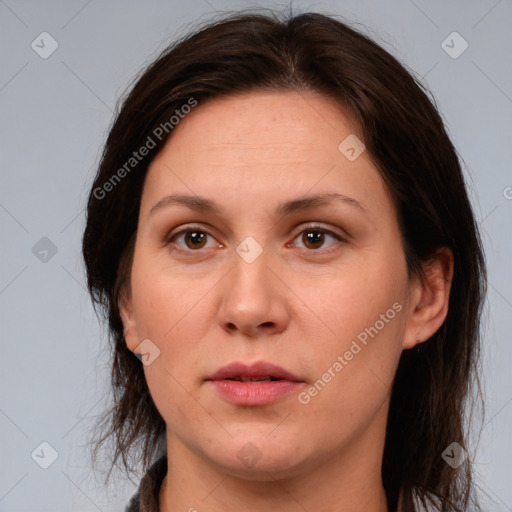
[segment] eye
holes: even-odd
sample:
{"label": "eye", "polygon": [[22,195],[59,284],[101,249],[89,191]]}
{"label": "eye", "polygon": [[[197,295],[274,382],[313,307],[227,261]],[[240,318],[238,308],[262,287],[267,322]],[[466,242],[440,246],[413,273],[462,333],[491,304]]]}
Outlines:
{"label": "eye", "polygon": [[327,236],[336,241],[333,245],[337,245],[347,241],[343,237],[332,231],[321,227],[313,225],[308,227],[299,233],[300,239],[304,245],[306,249],[312,250],[316,250],[321,249],[325,242]]}
{"label": "eye", "polygon": [[[211,236],[205,231],[197,226],[189,226],[177,232],[172,235],[167,239],[166,243],[173,243],[178,246],[178,250],[187,251],[197,251],[206,247],[207,237]],[[184,240],[185,247],[181,244],[176,244],[175,240],[179,240],[180,239]]]}
{"label": "eye", "polygon": [[[165,243],[167,245],[172,243],[177,247],[178,251],[187,252],[200,252],[200,250],[207,248],[207,238],[212,236],[199,226],[188,226],[169,236]],[[347,241],[342,236],[332,231],[319,226],[313,225],[303,229],[295,239],[302,235],[300,239],[304,245],[306,250],[318,251],[325,244],[326,238],[330,238],[335,241],[330,245],[338,245]],[[181,239],[183,243],[176,243]]]}

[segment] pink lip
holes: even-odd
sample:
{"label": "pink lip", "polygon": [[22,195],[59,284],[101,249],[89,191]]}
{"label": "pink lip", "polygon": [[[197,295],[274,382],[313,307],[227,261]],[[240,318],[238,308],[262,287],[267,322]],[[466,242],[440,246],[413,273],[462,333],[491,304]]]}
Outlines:
{"label": "pink lip", "polygon": [[290,372],[278,366],[268,362],[259,362],[249,365],[239,362],[234,362],[220,368],[207,378],[207,380],[222,380],[228,378],[243,377],[247,378],[256,377],[272,377],[279,379],[295,382],[303,382],[301,379]]}
{"label": "pink lip", "polygon": [[[219,369],[206,379],[211,382],[214,387],[224,400],[237,405],[248,406],[267,405],[290,393],[303,383],[300,378],[278,366],[265,362],[259,362],[251,365],[235,362]],[[250,378],[255,377],[272,377],[280,380],[260,382],[246,382],[227,380],[236,377]]]}

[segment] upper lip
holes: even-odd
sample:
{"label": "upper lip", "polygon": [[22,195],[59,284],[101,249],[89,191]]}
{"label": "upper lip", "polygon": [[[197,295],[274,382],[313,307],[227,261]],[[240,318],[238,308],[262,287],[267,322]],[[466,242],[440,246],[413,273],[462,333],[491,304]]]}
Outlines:
{"label": "upper lip", "polygon": [[220,368],[208,377],[207,380],[220,380],[228,378],[242,377],[246,378],[257,377],[273,377],[279,379],[299,382],[303,382],[300,378],[292,373],[272,363],[263,361],[252,364],[247,364],[240,362],[234,362],[226,365]]}

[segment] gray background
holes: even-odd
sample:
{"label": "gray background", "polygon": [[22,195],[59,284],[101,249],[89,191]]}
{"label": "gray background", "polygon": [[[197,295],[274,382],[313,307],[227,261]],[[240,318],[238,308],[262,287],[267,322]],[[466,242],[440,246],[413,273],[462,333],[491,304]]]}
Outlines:
{"label": "gray background", "polygon": [[[85,445],[96,417],[107,404],[106,386],[108,357],[104,332],[99,326],[85,290],[80,248],[86,194],[109,126],[116,100],[134,74],[170,41],[186,32],[188,24],[208,19],[214,12],[253,6],[284,6],[279,2],[239,3],[225,0],[149,1],[32,1],[0,0],[0,163],[1,177],[0,200],[1,237],[0,296],[2,349],[0,395],[0,511],[121,511],[137,487],[121,476],[116,487],[105,490],[91,471]],[[472,461],[482,489],[494,500],[486,502],[486,511],[512,511],[511,460],[512,390],[510,333],[512,329],[511,225],[512,209],[512,76],[511,69],[512,31],[512,4],[509,0],[437,1],[416,0],[370,1],[293,2],[295,10],[315,10],[339,14],[356,23],[364,23],[370,35],[420,76],[433,92],[456,147],[464,159],[472,199],[483,234],[489,266],[489,291],[483,328],[484,351],[483,368],[487,413],[478,450]],[[58,457],[48,469],[42,469],[30,455],[45,440],[58,452]],[[58,49],[45,60],[30,46],[44,30],[58,42]],[[456,30],[470,46],[454,59],[464,41],[450,37],[451,57],[441,45],[444,40]],[[49,39],[45,39],[45,52],[51,48]]]}

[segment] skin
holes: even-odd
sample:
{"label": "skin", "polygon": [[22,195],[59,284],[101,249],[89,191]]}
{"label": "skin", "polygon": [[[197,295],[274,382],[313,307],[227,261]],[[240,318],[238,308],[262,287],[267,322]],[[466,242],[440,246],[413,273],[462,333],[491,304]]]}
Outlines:
{"label": "skin", "polygon": [[[391,386],[402,351],[428,339],[440,327],[446,315],[453,265],[450,250],[441,249],[431,256],[426,279],[409,278],[394,203],[367,150],[352,162],[337,148],[348,135],[360,133],[356,125],[337,103],[317,94],[276,91],[226,97],[200,104],[177,125],[166,145],[150,164],[143,192],[130,283],[120,303],[127,345],[134,353],[145,338],[156,345],[161,353],[144,371],[152,397],[167,426],[168,472],[160,492],[160,511],[307,511],[388,512],[381,476],[381,468]],[[232,361],[270,361],[298,375],[303,382],[298,390],[268,406],[241,407],[224,401],[205,379],[214,371]],[[352,342],[397,303],[403,308],[349,361],[306,405],[298,400],[298,393],[306,391],[350,348]],[[337,202],[280,216],[273,211],[284,201],[333,191],[357,200],[363,207]],[[194,211],[180,204],[149,210],[167,194],[201,195],[219,204],[220,215]],[[235,250],[247,236],[253,236],[264,252],[249,264]],[[236,456],[249,442],[257,448],[259,460],[250,467]],[[180,234],[166,245],[169,236],[191,223],[198,224],[206,240]],[[345,238],[343,243],[328,234],[308,242],[312,222]]]}

